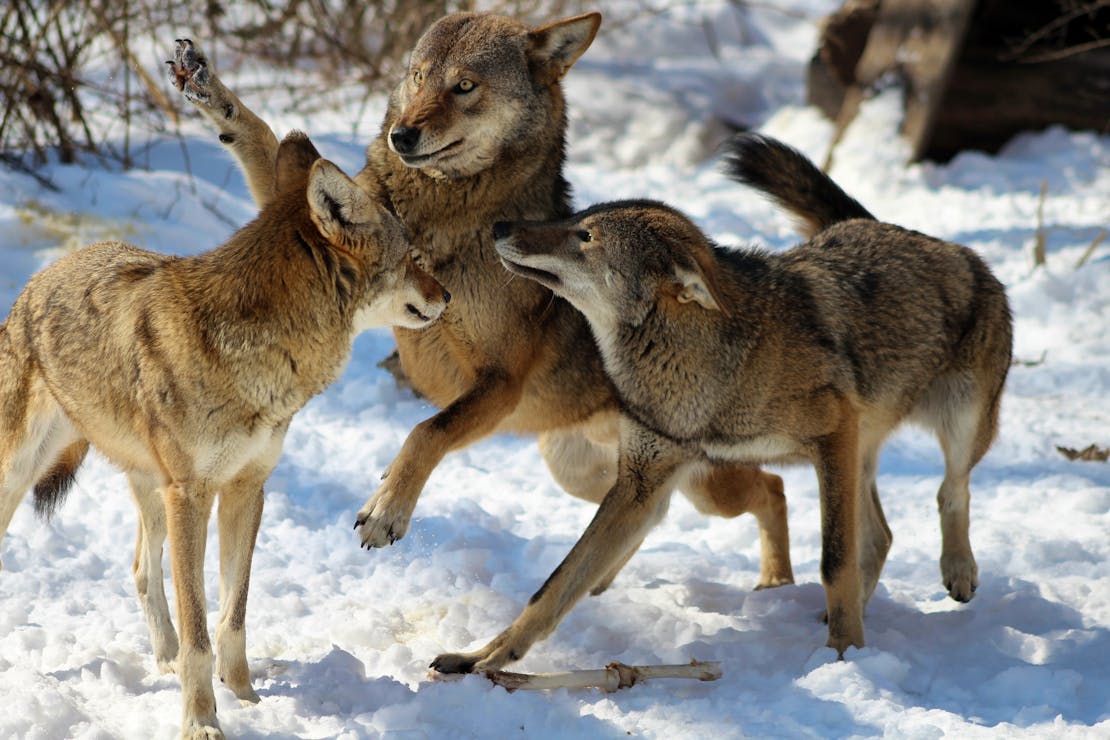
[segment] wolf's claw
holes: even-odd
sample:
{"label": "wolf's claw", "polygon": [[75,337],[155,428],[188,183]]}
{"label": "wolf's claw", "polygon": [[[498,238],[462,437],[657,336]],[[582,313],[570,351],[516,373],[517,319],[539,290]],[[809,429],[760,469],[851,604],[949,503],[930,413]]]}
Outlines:
{"label": "wolf's claw", "polygon": [[210,104],[210,95],[206,89],[210,78],[210,73],[206,59],[190,39],[176,39],[175,44],[175,52],[174,59],[167,62],[170,66],[169,78],[171,83],[184,94],[187,100],[196,104],[206,105]]}
{"label": "wolf's claw", "polygon": [[386,498],[378,494],[358,514],[355,527],[359,532],[361,543],[366,549],[385,547],[393,544],[402,538],[407,531],[411,514],[405,508],[390,508]]}

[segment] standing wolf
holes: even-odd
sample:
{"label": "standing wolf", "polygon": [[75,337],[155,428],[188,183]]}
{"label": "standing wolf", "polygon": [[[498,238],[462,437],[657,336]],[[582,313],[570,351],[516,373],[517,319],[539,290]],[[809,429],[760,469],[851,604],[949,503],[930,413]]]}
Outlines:
{"label": "standing wolf", "polygon": [[[563,177],[566,118],[561,79],[592,42],[602,18],[595,12],[531,28],[513,19],[491,14],[455,14],[437,21],[417,43],[411,55],[409,73],[392,94],[380,134],[368,147],[366,165],[355,182],[403,218],[429,270],[455,297],[441,320],[424,331],[395,330],[402,368],[416,390],[443,409],[413,429],[379,489],[358,514],[356,526],[365,547],[382,547],[403,536],[427,477],[448,451],[464,447],[494,432],[539,433],[541,451],[556,480],[572,494],[598,503],[615,480],[618,406],[586,321],[573,307],[534,281],[515,279],[503,269],[493,245],[492,223],[507,220],[543,220],[570,215],[569,188]],[[728,517],[751,511],[759,521],[762,552],[761,587],[794,582],[789,558],[785,500],[780,477],[726,460],[685,481],[684,491],[701,511]],[[269,128],[218,80],[192,42],[179,40],[170,78],[218,129],[220,139],[237,159],[257,200],[265,202],[275,138]],[[618,563],[594,590],[601,591],[621,567]]]}
{"label": "standing wolf", "polygon": [[[0,328],[0,539],[28,488],[34,485],[37,508],[49,510],[65,492],[91,443],[125,471],[140,515],[133,573],[160,669],[179,673],[183,695],[183,737],[218,737],[203,571],[207,523],[217,493],[220,558],[220,614],[216,634],[216,672],[242,702],[255,702],[245,651],[245,613],[251,559],[262,512],[262,486],[277,461],[292,415],[341,373],[355,335],[366,327],[398,324],[417,329],[438,318],[449,300],[442,287],[413,261],[403,224],[373,201],[332,163],[322,160],[304,134],[290,134],[277,150],[268,208],[221,247],[194,257],[170,257],[118,242],[99,242],[56,261],[31,279]],[[161,560],[167,533],[181,635],[180,650],[164,594]]]}
{"label": "standing wolf", "polygon": [[625,559],[664,509],[672,485],[718,459],[748,463],[809,461],[817,467],[822,521],[821,575],[826,589],[829,644],[841,655],[850,646],[864,646],[863,608],[874,589],[892,540],[876,489],[877,456],[884,439],[904,420],[917,422],[935,431],[945,457],[945,476],[938,495],[943,543],[940,564],[944,583],[953,599],[969,601],[979,579],[969,540],[969,475],[995,437],[1000,398],[1010,362],[1012,321],[1003,287],[972,250],[878,221],[794,149],[751,134],[732,142],[731,176],[764,191],[808,225],[810,240],[780,254],[719,249],[680,212],[654,201],[626,201],[595,206],[560,222],[497,224],[498,248],[508,270],[547,286],[579,308],[589,320],[622,406],[619,477],[580,540],[509,628],[475,653],[441,655],[432,665],[443,672],[490,671],[522,657],[533,643],[549,633],[606,568]]}

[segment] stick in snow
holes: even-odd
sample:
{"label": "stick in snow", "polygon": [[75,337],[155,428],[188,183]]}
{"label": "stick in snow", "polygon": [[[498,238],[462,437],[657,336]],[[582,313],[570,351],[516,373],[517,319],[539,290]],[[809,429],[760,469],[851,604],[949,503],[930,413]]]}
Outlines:
{"label": "stick in snow", "polygon": [[599,688],[604,691],[611,692],[630,687],[645,680],[653,678],[680,678],[710,681],[719,679],[723,674],[719,662],[701,662],[694,660],[689,664],[673,665],[630,666],[614,661],[601,670],[584,670],[539,674],[526,674],[503,671],[492,671],[485,674],[487,678],[511,692],[519,689],[532,690]]}

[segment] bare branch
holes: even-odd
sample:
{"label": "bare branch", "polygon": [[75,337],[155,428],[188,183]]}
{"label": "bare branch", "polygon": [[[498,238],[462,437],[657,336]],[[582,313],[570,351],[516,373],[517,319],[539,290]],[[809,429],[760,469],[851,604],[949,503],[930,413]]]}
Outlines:
{"label": "bare branch", "polygon": [[1073,21],[1084,16],[1089,15],[1104,7],[1110,7],[1110,0],[1093,0],[1092,2],[1078,6],[1070,12],[1062,14],[1029,35],[1009,52],[1000,56],[1000,61],[1019,61],[1023,63],[1034,63],[1034,57],[1018,59],[1028,50],[1039,41],[1054,31],[1064,28]]}
{"label": "bare branch", "polygon": [[1100,48],[1110,46],[1110,38],[1097,39],[1093,41],[1039,54],[1021,58],[1015,61],[1021,64],[1033,64],[1054,61],[1085,53]]}
{"label": "bare branch", "polygon": [[688,664],[668,665],[630,666],[618,662],[609,663],[603,670],[584,670],[539,674],[526,674],[503,671],[492,671],[484,674],[489,680],[511,692],[518,690],[550,690],[563,688],[576,689],[596,688],[607,692],[611,692],[630,687],[646,680],[656,678],[669,678],[692,679],[702,681],[715,681],[723,675],[719,662],[701,662],[694,660]]}
{"label": "bare branch", "polygon": [[1096,249],[1108,235],[1108,231],[1103,228],[1096,236],[1091,243],[1086,249],[1077,262],[1075,269],[1078,270],[1085,264]]}

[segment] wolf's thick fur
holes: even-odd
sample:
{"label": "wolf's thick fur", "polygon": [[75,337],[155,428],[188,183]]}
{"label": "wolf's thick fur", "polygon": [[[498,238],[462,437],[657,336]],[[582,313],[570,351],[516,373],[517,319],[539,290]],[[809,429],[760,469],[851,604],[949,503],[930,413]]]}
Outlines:
{"label": "wolf's thick fur", "polygon": [[[242,701],[254,702],[245,651],[244,622],[251,558],[262,509],[262,486],[277,461],[291,416],[342,371],[354,336],[363,328],[400,323],[417,329],[438,317],[448,300],[441,286],[414,263],[404,226],[315,150],[304,134],[291,134],[277,151],[273,195],[259,217],[216,250],[194,257],[168,257],[119,242],[99,242],[61,259],[32,277],[0,329],[0,538],[28,487],[34,486],[39,510],[50,510],[92,444],[126,471],[140,517],[133,572],[160,669],[179,672],[183,694],[183,736],[219,737],[212,686],[212,657],[206,623],[203,564],[208,518],[217,493],[220,555],[220,615],[216,635],[217,673]],[[180,651],[163,590],[162,547],[168,533],[181,637]]]}
{"label": "wolf's thick fur", "polygon": [[[560,80],[593,40],[601,18],[595,12],[531,28],[515,20],[490,14],[456,14],[436,22],[412,51],[409,74],[393,92],[380,135],[368,146],[366,166],[355,181],[394,210],[405,221],[430,270],[455,296],[441,321],[424,331],[395,331],[403,370],[418,391],[443,409],[411,432],[381,487],[357,515],[361,540],[365,546],[384,546],[404,535],[418,497],[430,473],[446,453],[498,431],[540,434],[540,449],[556,480],[574,495],[597,503],[616,479],[617,404],[586,321],[573,307],[536,283],[506,274],[493,247],[492,223],[503,220],[542,220],[570,215],[569,188],[562,175],[566,114]],[[750,511],[759,519],[763,559],[760,586],[792,583],[782,479],[743,465],[728,463],[687,481],[686,492],[703,512],[731,516]],[[257,199],[264,203],[271,188],[267,178],[274,134],[219,81],[191,41],[179,41],[170,77],[217,128],[221,140],[238,160]],[[600,592],[619,569],[619,565],[596,585]]]}
{"label": "wolf's thick fur", "polygon": [[559,222],[497,224],[497,248],[511,271],[546,285],[581,309],[591,324],[622,407],[619,475],[583,536],[513,624],[488,645],[472,653],[440,656],[433,665],[441,671],[489,671],[521,657],[535,641],[547,635],[606,567],[625,558],[665,507],[671,485],[717,459],[749,463],[810,461],[819,477],[823,537],[821,571],[827,594],[829,643],[841,656],[849,646],[864,646],[862,611],[875,586],[891,542],[875,483],[879,449],[886,436],[905,419],[921,423],[938,434],[947,469],[938,495],[943,541],[940,566],[950,596],[966,602],[977,587],[977,571],[968,536],[969,474],[996,434],[999,399],[1010,362],[1011,318],[1003,288],[979,257],[967,248],[867,218],[867,212],[796,151],[765,138],[747,135],[736,140],[729,172],[738,179],[759,185],[819,232],[807,242],[779,254],[718,249],[682,213],[654,201],[601,204]]}

